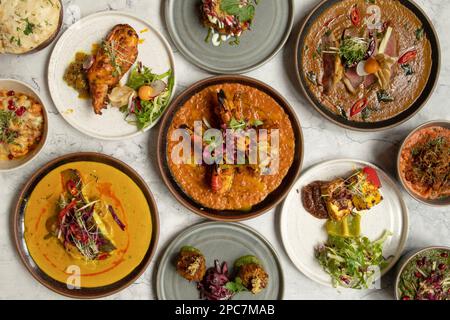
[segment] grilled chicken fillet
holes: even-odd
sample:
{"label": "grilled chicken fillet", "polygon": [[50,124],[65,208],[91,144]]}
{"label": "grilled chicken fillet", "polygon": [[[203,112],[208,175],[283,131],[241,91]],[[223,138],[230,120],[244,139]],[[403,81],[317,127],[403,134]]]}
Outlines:
{"label": "grilled chicken fillet", "polygon": [[100,48],[94,58],[94,62],[89,69],[87,74],[92,98],[92,102],[95,113],[102,115],[101,110],[107,106],[107,98],[109,91],[117,85],[122,77],[131,67],[136,61],[138,54],[138,49],[139,37],[135,30],[130,26],[126,24],[121,24],[114,27],[110,32]]}

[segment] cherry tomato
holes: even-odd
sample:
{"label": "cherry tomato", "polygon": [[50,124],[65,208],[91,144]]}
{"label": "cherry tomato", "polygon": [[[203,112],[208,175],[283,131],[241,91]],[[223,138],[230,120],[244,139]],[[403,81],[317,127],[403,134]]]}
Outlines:
{"label": "cherry tomato", "polygon": [[352,107],[350,111],[350,116],[352,117],[358,114],[367,107],[368,102],[367,98],[363,98],[355,103]]}
{"label": "cherry tomato", "polygon": [[403,64],[407,63],[412,60],[416,58],[417,54],[417,50],[413,50],[406,52],[404,55],[399,58],[398,62],[399,64]]}
{"label": "cherry tomato", "polygon": [[375,169],[370,167],[365,167],[364,169],[363,167],[363,172],[366,176],[366,179],[372,184],[378,188],[382,187],[381,186],[381,183],[379,179],[378,175]]}

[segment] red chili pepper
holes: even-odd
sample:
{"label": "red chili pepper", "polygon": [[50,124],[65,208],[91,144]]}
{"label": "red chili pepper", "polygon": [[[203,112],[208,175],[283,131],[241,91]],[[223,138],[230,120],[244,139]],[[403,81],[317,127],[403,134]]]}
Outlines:
{"label": "red chili pepper", "polygon": [[367,107],[368,101],[368,99],[367,98],[363,98],[355,103],[352,107],[350,111],[350,116],[352,117],[358,114]]}
{"label": "red chili pepper", "polygon": [[74,181],[73,180],[69,180],[66,185],[67,189],[68,190],[70,194],[74,196],[78,194],[78,190],[76,189],[76,185]]}
{"label": "red chili pepper", "polygon": [[136,108],[139,110],[137,111],[141,111],[142,110],[141,101],[142,100],[138,99],[136,101]]}
{"label": "red chili pepper", "polygon": [[412,60],[416,58],[417,54],[417,50],[413,50],[406,52],[404,55],[399,58],[398,62],[399,64],[403,64],[407,63]]}
{"label": "red chili pepper", "polygon": [[370,167],[365,167],[364,169],[363,167],[363,172],[366,176],[367,180],[372,184],[378,188],[382,187],[381,186],[381,183],[376,170],[374,168]]}
{"label": "red chili pepper", "polygon": [[356,5],[351,9],[350,15],[351,21],[353,25],[359,27],[361,22],[361,19],[359,11]]}
{"label": "red chili pepper", "polygon": [[109,254],[107,253],[101,253],[103,254],[99,254],[97,258],[97,260],[104,260],[108,258],[109,256]]}
{"label": "red chili pepper", "polygon": [[64,209],[60,211],[59,216],[59,220],[62,221],[66,214],[72,209],[76,206],[77,202],[77,200],[75,199],[67,205]]}
{"label": "red chili pepper", "polygon": [[15,114],[19,117],[23,116],[23,114],[28,110],[23,106],[21,106],[21,107],[15,110]]}

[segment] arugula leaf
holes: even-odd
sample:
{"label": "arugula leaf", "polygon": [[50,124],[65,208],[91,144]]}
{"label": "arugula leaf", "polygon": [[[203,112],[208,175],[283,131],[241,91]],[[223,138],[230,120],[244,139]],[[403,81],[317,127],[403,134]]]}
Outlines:
{"label": "arugula leaf", "polygon": [[234,130],[241,130],[245,129],[247,124],[246,123],[244,120],[238,120],[233,117],[230,122],[229,125],[230,128]]}
{"label": "arugula leaf", "polygon": [[388,237],[392,236],[391,232],[385,231],[381,237],[377,240],[372,242],[366,237],[347,238],[336,236],[329,236],[328,241],[324,244],[315,249],[315,255],[319,263],[327,273],[331,276],[334,287],[340,286],[357,289],[367,288],[373,283],[376,272],[376,268],[382,269],[387,265],[387,261],[383,256],[383,245]]}
{"label": "arugula leaf", "polygon": [[236,277],[234,281],[231,281],[226,284],[225,287],[227,289],[235,294],[240,292],[244,292],[249,290],[243,285],[242,280],[240,277]]}
{"label": "arugula leaf", "polygon": [[246,122],[245,120],[238,120],[233,117],[230,122],[229,124],[229,128],[235,130],[243,130],[249,126],[251,127],[255,127],[255,128],[263,125],[264,123],[262,120],[256,119]]}
{"label": "arugula leaf", "polygon": [[406,76],[409,76],[414,74],[414,72],[410,64],[402,64],[401,67],[403,70]]}
{"label": "arugula leaf", "polygon": [[[222,0],[220,4],[220,9],[227,14],[230,15],[236,16],[241,23],[246,22],[252,21],[254,17],[255,13],[255,8],[249,1],[246,5],[242,4],[242,0]],[[255,1],[255,4],[258,4],[258,1]]]}
{"label": "arugula leaf", "polygon": [[360,38],[353,37],[347,38],[343,40],[340,46],[339,50],[339,54],[346,63],[348,67],[363,60],[364,57],[368,49],[369,45],[366,41]]}
{"label": "arugula leaf", "polygon": [[419,41],[423,39],[424,35],[424,28],[422,27],[418,29],[417,29],[415,33],[416,39]]}
{"label": "arugula leaf", "polygon": [[385,90],[381,90],[377,92],[377,98],[379,102],[390,102],[394,101],[394,98]]}
{"label": "arugula leaf", "polygon": [[[140,73],[138,67],[136,67],[131,71],[127,86],[137,91],[142,86],[151,83],[156,80],[162,80],[167,78],[167,87],[163,93],[151,100],[147,101],[140,100],[141,108],[140,110],[136,109],[134,114],[137,120],[128,122],[135,123],[140,130],[144,129],[150,125],[159,118],[166,108],[171,98],[174,85],[174,76],[172,70],[169,70],[163,74],[159,74],[152,73],[151,69],[144,66]],[[129,109],[124,111],[129,112]]]}

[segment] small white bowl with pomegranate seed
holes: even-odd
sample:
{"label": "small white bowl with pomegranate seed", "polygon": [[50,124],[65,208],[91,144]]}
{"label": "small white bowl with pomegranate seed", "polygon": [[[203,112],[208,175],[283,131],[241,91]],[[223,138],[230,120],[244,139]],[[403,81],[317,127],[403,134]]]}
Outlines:
{"label": "small white bowl with pomegranate seed", "polygon": [[46,143],[48,131],[48,114],[42,100],[34,89],[29,85],[23,82],[12,79],[0,79],[0,172],[5,172],[15,170],[23,167],[37,157],[44,147]]}

